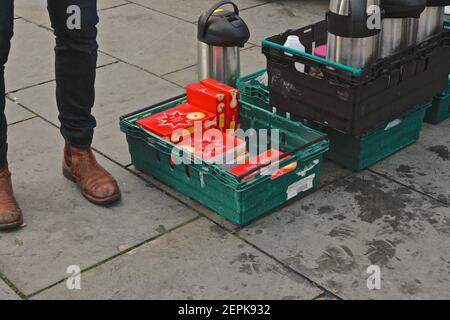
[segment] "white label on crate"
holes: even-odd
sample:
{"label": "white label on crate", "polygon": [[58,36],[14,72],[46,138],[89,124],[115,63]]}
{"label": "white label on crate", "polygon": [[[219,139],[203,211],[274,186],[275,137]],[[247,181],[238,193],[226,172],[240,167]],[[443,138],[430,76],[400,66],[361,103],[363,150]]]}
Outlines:
{"label": "white label on crate", "polygon": [[389,123],[388,124],[385,128],[384,130],[387,131],[391,129],[392,128],[393,128],[402,123],[402,120],[400,119],[396,119],[394,120]]}
{"label": "white label on crate", "polygon": [[287,192],[287,200],[289,200],[293,198],[302,192],[305,192],[313,188],[313,183],[316,176],[315,174],[312,175],[307,177],[289,186]]}

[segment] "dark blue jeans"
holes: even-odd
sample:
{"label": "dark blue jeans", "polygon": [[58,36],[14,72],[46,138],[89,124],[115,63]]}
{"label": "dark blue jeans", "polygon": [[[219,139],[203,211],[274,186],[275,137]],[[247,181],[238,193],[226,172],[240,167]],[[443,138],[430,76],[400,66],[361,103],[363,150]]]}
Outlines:
{"label": "dark blue jeans", "polygon": [[[91,144],[96,121],[91,112],[95,98],[95,91],[94,87],[96,74],[97,53],[98,47],[96,39],[98,18],[97,13],[97,0],[47,0],[49,14],[56,39],[55,56],[56,97],[62,136],[74,146],[80,148],[88,148]],[[0,167],[6,163],[7,157],[7,125],[4,113],[5,105],[4,67],[7,61],[10,49],[10,41],[13,35],[14,0],[0,0]],[[77,28],[73,18],[73,11],[67,9],[74,4],[80,8],[81,28]]]}

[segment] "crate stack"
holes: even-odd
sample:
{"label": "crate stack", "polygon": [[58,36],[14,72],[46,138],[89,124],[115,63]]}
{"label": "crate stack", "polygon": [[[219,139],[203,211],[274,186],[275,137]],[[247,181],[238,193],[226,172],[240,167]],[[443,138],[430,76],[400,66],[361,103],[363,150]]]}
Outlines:
{"label": "crate stack", "polygon": [[[328,134],[331,141],[330,150],[325,156],[335,162],[355,171],[363,170],[384,158],[418,140],[426,112],[432,106],[432,97],[448,88],[448,75],[450,71],[450,32],[444,32],[419,45],[411,47],[388,58],[380,59],[369,68],[358,69],[335,63],[313,55],[314,49],[327,43],[326,21],[317,23],[297,30],[289,30],[282,34],[263,40],[263,52],[267,58],[267,66],[268,86],[266,87],[257,80],[265,71],[241,79],[238,83],[243,99],[255,99],[266,109],[302,122],[308,126]],[[283,45],[291,34],[297,36],[306,48],[306,52],[295,51]],[[305,64],[305,72],[296,71],[295,64]],[[439,101],[445,100],[449,95],[438,96]]]}
{"label": "crate stack", "polygon": [[[446,90],[434,97],[432,106],[427,112],[425,119],[426,122],[433,124],[437,124],[449,118],[450,118],[450,74],[448,80],[448,85]],[[450,20],[445,20],[444,27],[448,30],[450,30]]]}

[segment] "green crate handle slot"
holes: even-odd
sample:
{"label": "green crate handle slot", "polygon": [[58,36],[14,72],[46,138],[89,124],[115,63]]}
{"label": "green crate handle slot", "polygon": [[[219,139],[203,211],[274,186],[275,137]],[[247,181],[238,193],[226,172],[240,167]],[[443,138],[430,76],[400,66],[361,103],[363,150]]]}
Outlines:
{"label": "green crate handle slot", "polygon": [[305,57],[309,59],[317,61],[325,64],[345,71],[350,72],[357,76],[361,75],[361,74],[363,70],[358,68],[355,68],[344,65],[322,58],[313,55],[308,53],[299,51],[291,48],[286,47],[281,45],[267,40],[268,39],[263,39],[262,42],[263,47],[264,45],[276,48],[284,51],[289,53]]}

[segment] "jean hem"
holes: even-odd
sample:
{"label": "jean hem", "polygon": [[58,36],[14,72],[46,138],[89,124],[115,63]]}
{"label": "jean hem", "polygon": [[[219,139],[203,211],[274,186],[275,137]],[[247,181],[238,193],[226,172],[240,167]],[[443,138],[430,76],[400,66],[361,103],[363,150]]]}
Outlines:
{"label": "jean hem", "polygon": [[88,149],[90,148],[92,144],[91,143],[87,144],[84,144],[74,143],[68,140],[67,141],[67,142],[69,145],[78,149]]}
{"label": "jean hem", "polygon": [[4,158],[0,158],[0,168],[3,168],[6,164],[7,166],[8,161],[7,161],[6,157]]}

